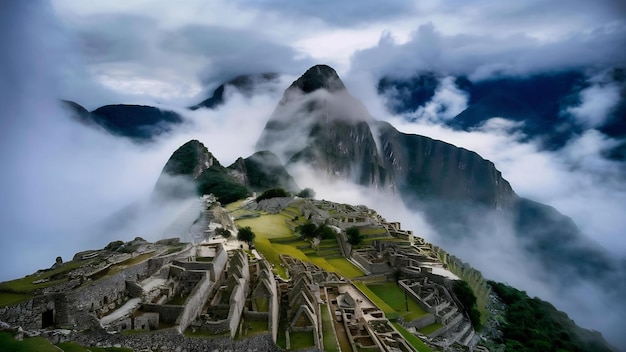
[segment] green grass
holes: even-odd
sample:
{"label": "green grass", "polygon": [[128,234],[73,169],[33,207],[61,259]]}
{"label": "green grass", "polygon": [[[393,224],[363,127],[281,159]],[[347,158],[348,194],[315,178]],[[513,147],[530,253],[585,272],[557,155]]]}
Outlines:
{"label": "green grass", "polygon": [[[344,258],[326,258],[315,255],[316,251],[307,247],[308,243],[299,239],[299,237],[295,236],[285,223],[286,216],[282,214],[277,214],[273,215],[263,215],[257,218],[243,219],[235,221],[238,226],[250,226],[255,233],[256,237],[254,242],[257,249],[270,263],[274,264],[274,272],[287,280],[286,270],[281,266],[279,255],[284,254],[288,255],[300,260],[311,262],[323,269],[332,272],[336,272],[349,278],[362,276],[364,273]],[[336,247],[336,240],[329,240],[323,243],[327,246],[334,241]],[[330,254],[337,255],[340,253],[334,250]]]}
{"label": "green grass", "polygon": [[293,234],[284,221],[289,219],[284,214],[266,214],[255,218],[249,218],[237,220],[236,221],[237,226],[241,227],[250,226],[255,233],[257,237],[261,237],[269,239],[274,238],[293,236]]}
{"label": "green grass", "polygon": [[394,326],[411,346],[413,346],[417,351],[422,352],[435,352],[416,336],[407,331],[404,327],[397,323],[391,322]]}
{"label": "green grass", "polygon": [[30,293],[37,289],[53,286],[68,281],[67,277],[38,284],[33,284],[34,281],[51,278],[52,276],[68,272],[91,262],[93,260],[87,260],[83,261],[77,260],[79,261],[72,261],[65,263],[62,267],[35,275],[30,275],[23,278],[0,283],[0,292],[13,293]]}
{"label": "green grass", "polygon": [[112,347],[106,348],[86,347],[73,342],[68,342],[60,343],[55,346],[43,337],[38,337],[26,338],[22,341],[18,341],[14,339],[12,334],[8,332],[0,332],[0,351],[7,352],[60,352],[58,351],[68,352],[132,352],[132,350],[127,348],[116,348]]}
{"label": "green grass", "polygon": [[363,228],[359,228],[360,234],[365,236],[378,235],[382,235],[387,233],[386,229],[382,227],[361,227]]}
{"label": "green grass", "polygon": [[332,320],[326,304],[320,306],[322,316],[323,342],[324,347],[324,351],[331,352],[338,352],[339,350],[335,336],[334,328]]}
{"label": "green grass", "polygon": [[325,260],[336,269],[339,273],[349,278],[354,278],[359,277],[365,275],[362,271],[349,261],[344,258],[330,258]]}
{"label": "green grass", "polygon": [[373,304],[383,311],[388,319],[395,319],[398,317],[398,313],[392,307],[379,297],[372,291],[368,287],[368,286],[361,282],[353,282],[354,286],[358,288]]}
{"label": "green grass", "polygon": [[[366,285],[369,289],[386,303],[396,312],[403,317],[405,321],[411,321],[427,314],[410,296],[405,294],[401,287],[397,285],[397,283],[389,282],[387,283]],[[407,303],[408,305],[408,311],[407,308]]]}
{"label": "green grass", "polygon": [[29,352],[33,351],[42,352],[58,352],[59,350],[53,345],[48,341],[42,337],[38,337],[26,338],[22,341],[18,341],[14,339],[12,334],[8,332],[0,332],[0,350],[4,352]]}
{"label": "green grass", "polygon": [[295,350],[314,346],[315,344],[313,334],[313,332],[290,332],[290,349]]}
{"label": "green grass", "polygon": [[439,323],[435,323],[430,325],[429,325],[419,329],[419,332],[425,335],[428,335],[440,329],[443,325]]}
{"label": "green grass", "polygon": [[64,342],[56,345],[58,347],[63,351],[66,352],[90,352],[90,349],[73,342]]}
{"label": "green grass", "polygon": [[0,307],[16,305],[16,304],[24,302],[28,300],[33,297],[33,296],[29,294],[9,293],[4,292],[0,292]]}
{"label": "green grass", "polygon": [[269,298],[267,297],[258,297],[260,298],[256,298],[255,301],[258,313],[259,312],[269,312]]}

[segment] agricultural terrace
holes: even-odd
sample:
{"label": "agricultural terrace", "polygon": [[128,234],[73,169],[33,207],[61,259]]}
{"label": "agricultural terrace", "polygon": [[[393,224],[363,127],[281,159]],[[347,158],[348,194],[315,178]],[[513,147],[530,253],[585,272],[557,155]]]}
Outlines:
{"label": "agricultural terrace", "polygon": [[410,321],[421,317],[427,314],[410,296],[406,296],[403,290],[396,283],[392,282],[366,284],[359,282],[355,282],[354,285],[372,301],[376,305],[384,312],[388,319],[394,320],[401,315],[405,321]]}
{"label": "agricultural terrace", "polygon": [[[293,209],[289,208],[278,214],[270,214],[258,212],[258,216],[235,220],[236,225],[240,227],[249,226],[256,235],[254,242],[256,248],[273,266],[273,271],[284,279],[288,279],[286,270],[282,267],[279,255],[286,254],[300,260],[310,262],[329,272],[336,272],[351,279],[365,274],[341,255],[338,249],[338,244],[335,239],[323,240],[317,248],[313,248],[309,242],[301,240],[288,226],[286,222],[291,222],[295,218]],[[231,212],[238,212],[237,208],[230,208]]]}

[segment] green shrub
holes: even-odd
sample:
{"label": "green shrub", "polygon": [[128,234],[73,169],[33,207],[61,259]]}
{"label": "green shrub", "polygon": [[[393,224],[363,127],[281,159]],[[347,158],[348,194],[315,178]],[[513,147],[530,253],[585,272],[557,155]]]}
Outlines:
{"label": "green shrub", "polygon": [[266,191],[256,198],[256,201],[259,202],[263,200],[268,199],[280,197],[289,197],[290,195],[288,192],[281,188],[275,188]]}

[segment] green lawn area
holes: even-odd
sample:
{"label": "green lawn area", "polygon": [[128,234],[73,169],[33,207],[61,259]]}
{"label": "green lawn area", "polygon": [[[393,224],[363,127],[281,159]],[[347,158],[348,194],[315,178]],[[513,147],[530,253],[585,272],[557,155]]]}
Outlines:
{"label": "green lawn area", "polygon": [[258,297],[260,298],[256,298],[255,301],[258,313],[259,312],[269,312],[269,298],[267,297]]}
{"label": "green lawn area", "polygon": [[422,352],[435,352],[416,336],[412,334],[399,324],[394,322],[391,322],[394,326],[411,346],[413,346],[417,351]]}
{"label": "green lawn area", "polygon": [[55,275],[70,271],[88,263],[92,260],[88,260],[82,261],[78,260],[76,261],[71,261],[66,263],[61,267],[53,270],[47,271],[37,275],[30,275],[23,278],[0,283],[0,292],[15,293],[29,293],[36,289],[48,287],[67,281],[67,277],[38,284],[33,284],[33,281],[50,278]]}
{"label": "green lawn area", "polygon": [[268,324],[267,320],[263,320],[251,319],[244,318],[243,322],[243,329],[241,332],[238,330],[236,336],[235,334],[235,339],[244,338],[252,336],[261,333],[268,332]]}
{"label": "green lawn area", "polygon": [[[405,321],[411,321],[427,314],[410,296],[406,295],[400,286],[393,282],[389,282],[387,283],[366,285],[371,291],[385,302],[395,311],[400,315],[403,316]],[[407,303],[408,305],[408,311],[407,308]]]}
{"label": "green lawn area", "polygon": [[59,350],[47,340],[41,337],[26,338],[22,341],[18,341],[14,339],[12,334],[8,332],[0,332],[0,350],[8,352],[29,352],[33,351],[44,352],[58,352]]}
{"label": "green lawn area", "polygon": [[132,352],[132,350],[127,348],[116,348],[112,347],[108,348],[86,347],[80,345],[73,342],[68,342],[60,343],[55,346],[47,340],[41,337],[26,338],[22,341],[18,341],[14,339],[12,334],[8,332],[0,332],[0,351],[7,352],[31,352],[35,351],[40,352],[60,352],[58,351],[68,352]]}
{"label": "green lawn area", "polygon": [[361,282],[353,282],[354,286],[358,288],[366,297],[380,309],[383,311],[388,319],[397,319],[398,313],[389,305],[368,288],[368,286]]}
{"label": "green lawn area", "polygon": [[322,322],[324,351],[333,352],[338,352],[339,350],[337,345],[337,341],[335,335],[333,324],[327,305],[323,304],[320,308],[322,316]]}
{"label": "green lawn area", "polygon": [[24,302],[33,297],[32,295],[28,294],[8,293],[4,292],[0,292],[0,307],[9,306]]}
{"label": "green lawn area", "polygon": [[344,258],[330,258],[325,260],[336,269],[339,273],[349,278],[354,278],[359,277],[365,275],[362,271],[353,264]]}
{"label": "green lawn area", "polygon": [[315,344],[313,334],[313,332],[290,332],[290,349],[293,350],[301,349],[314,346]]}
{"label": "green lawn area", "polygon": [[360,234],[365,236],[376,235],[382,235],[387,233],[386,229],[382,227],[360,227],[359,230]]}
{"label": "green lawn area", "polygon": [[432,324],[422,328],[423,329],[419,329],[419,332],[425,335],[428,335],[440,329],[440,328],[444,326],[440,323],[436,323]]}
{"label": "green lawn area", "polygon": [[[280,276],[286,279],[287,275],[285,269],[281,266],[279,255],[284,254],[289,255],[299,260],[311,262],[325,270],[333,272],[337,272],[349,278],[362,276],[364,273],[344,258],[326,258],[313,255],[314,251],[308,248],[304,248],[308,243],[301,240],[292,233],[285,223],[287,217],[282,214],[267,214],[256,218],[241,219],[236,221],[237,226],[250,226],[257,236],[254,241],[256,249],[271,263],[274,264],[274,272]],[[324,242],[326,246],[330,241]]]}
{"label": "green lawn area", "polygon": [[273,238],[293,236],[293,234],[284,221],[289,220],[284,214],[264,214],[259,217],[236,220],[237,226],[241,227],[250,226],[257,236],[269,239],[269,238]]}

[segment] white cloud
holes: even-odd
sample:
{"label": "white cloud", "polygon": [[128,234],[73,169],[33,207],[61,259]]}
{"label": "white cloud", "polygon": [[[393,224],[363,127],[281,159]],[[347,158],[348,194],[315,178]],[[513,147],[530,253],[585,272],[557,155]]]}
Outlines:
{"label": "white cloud", "polygon": [[424,120],[435,122],[443,122],[452,119],[457,115],[467,108],[468,94],[457,87],[454,82],[454,77],[445,77],[440,80],[439,85],[435,91],[435,93],[431,100],[418,108],[415,112],[408,115],[410,119]]}
{"label": "white cloud", "polygon": [[616,106],[619,101],[620,95],[620,87],[616,84],[596,84],[584,89],[580,93],[580,104],[576,106],[567,108],[567,112],[573,116],[580,124],[588,128],[593,128],[602,126],[612,110]]}

